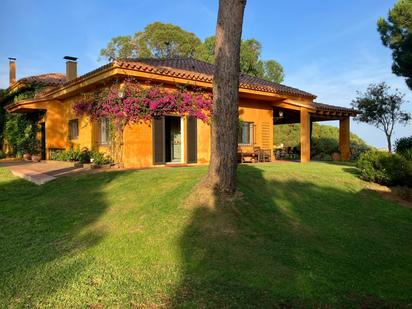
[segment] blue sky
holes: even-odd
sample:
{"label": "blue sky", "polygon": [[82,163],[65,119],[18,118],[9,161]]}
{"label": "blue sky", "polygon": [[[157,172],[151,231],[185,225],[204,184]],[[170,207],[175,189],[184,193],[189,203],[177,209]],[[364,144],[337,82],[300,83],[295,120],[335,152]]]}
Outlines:
{"label": "blue sky", "polygon": [[[356,90],[365,90],[368,84],[383,81],[405,93],[409,103],[404,107],[412,113],[412,91],[408,90],[402,78],[394,76],[391,72],[391,51],[382,46],[376,27],[376,21],[378,17],[387,15],[388,10],[393,6],[395,0],[329,0],[299,0],[277,1],[247,0],[242,38],[256,38],[263,44],[263,59],[275,59],[284,66],[286,77],[284,83],[316,94],[319,102],[347,106],[356,95]],[[217,0],[171,0],[167,1],[131,0],[73,0],[69,1],[45,0],[2,0],[0,18],[0,88],[8,87],[8,57],[17,57],[17,78],[49,72],[64,72],[65,68],[62,56],[70,55],[79,57],[79,74],[83,74],[106,63],[98,60],[99,51],[114,36],[135,33],[153,21],[169,22],[195,33],[202,39],[214,33],[217,13]],[[352,122],[352,131],[374,146],[385,147],[385,138],[382,132],[373,127]],[[396,127],[395,137],[412,135],[412,125]]]}

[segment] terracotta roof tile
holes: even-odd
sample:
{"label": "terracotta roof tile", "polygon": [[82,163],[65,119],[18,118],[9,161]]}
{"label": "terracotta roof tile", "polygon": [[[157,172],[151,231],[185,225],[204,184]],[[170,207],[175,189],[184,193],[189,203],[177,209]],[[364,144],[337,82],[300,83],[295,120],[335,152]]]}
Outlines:
{"label": "terracotta roof tile", "polygon": [[64,84],[66,80],[66,76],[64,74],[60,73],[46,73],[48,74],[44,74],[26,77],[19,80],[17,81],[20,83],[37,83],[45,85],[56,85],[56,86]]}
{"label": "terracotta roof tile", "polygon": [[[173,76],[208,82],[212,82],[214,71],[214,65],[206,62],[191,58],[156,59],[152,58],[137,58],[135,59],[122,59],[115,62],[121,67],[134,69],[147,72]],[[245,74],[240,74],[240,87],[244,88],[276,93],[294,95],[312,98],[316,97],[315,95],[299,89],[290,87],[285,85],[271,82],[260,78]]]}
{"label": "terracotta roof tile", "polygon": [[338,106],[326,104],[324,103],[314,102],[312,103],[316,108],[316,110],[332,111],[353,114],[355,115],[360,113],[359,111],[352,108],[349,108]]}

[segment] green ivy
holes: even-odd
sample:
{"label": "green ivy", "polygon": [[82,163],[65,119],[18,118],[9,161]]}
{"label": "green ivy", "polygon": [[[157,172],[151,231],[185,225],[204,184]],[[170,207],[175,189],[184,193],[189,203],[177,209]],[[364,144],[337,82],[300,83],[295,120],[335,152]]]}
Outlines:
{"label": "green ivy", "polygon": [[27,115],[23,114],[17,114],[11,113],[6,115],[6,120],[4,130],[4,138],[7,143],[11,148],[11,153],[14,155],[20,156],[25,153],[29,153],[32,154],[39,151],[39,147],[38,142],[36,138],[37,128],[37,123],[36,119]]}

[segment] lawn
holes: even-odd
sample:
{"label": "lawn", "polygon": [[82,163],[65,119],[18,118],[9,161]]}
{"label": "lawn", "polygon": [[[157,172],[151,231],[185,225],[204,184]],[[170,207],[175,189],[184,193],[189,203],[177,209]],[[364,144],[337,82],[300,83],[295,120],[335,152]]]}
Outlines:
{"label": "lawn", "polygon": [[365,189],[366,183],[357,178],[356,169],[350,166],[321,163],[300,164],[287,163],[239,166],[238,187],[244,197],[233,205],[214,209],[200,205],[189,205],[185,200],[198,181],[208,171],[206,167],[176,168],[110,172],[61,179],[39,186],[14,177],[6,170],[0,168],[0,308],[53,308],[84,307],[99,308],[156,306],[175,307],[274,307],[278,306],[309,307],[406,307],[412,305],[412,210],[382,199],[378,194]]}

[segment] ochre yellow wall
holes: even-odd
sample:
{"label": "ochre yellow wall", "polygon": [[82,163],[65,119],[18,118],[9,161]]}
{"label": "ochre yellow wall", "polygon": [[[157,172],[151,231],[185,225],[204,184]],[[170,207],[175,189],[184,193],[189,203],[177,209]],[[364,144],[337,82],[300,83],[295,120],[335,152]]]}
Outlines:
{"label": "ochre yellow wall", "polygon": [[[79,118],[79,137],[74,140],[69,140],[68,124],[69,120],[77,118],[73,110],[73,104],[81,98],[77,96],[59,100],[53,100],[34,103],[24,105],[24,108],[44,109],[48,111],[45,116],[46,132],[46,141],[47,155],[50,148],[63,148],[67,149],[72,145],[77,147],[109,153],[111,148],[106,145],[100,145],[99,140],[99,124],[91,121],[86,117]],[[276,103],[268,100],[259,100],[248,97],[241,97],[239,104],[239,116],[241,120],[254,123],[254,132],[253,145],[249,146],[239,146],[244,151],[251,151],[255,147],[260,147],[263,149],[273,149],[273,107]],[[130,125],[126,127],[124,132],[123,159],[125,167],[131,167],[140,168],[153,166],[152,131],[151,123],[140,123]],[[197,119],[197,154],[198,164],[204,164],[209,162],[210,152],[210,128],[208,124]],[[183,135],[185,151],[184,159],[187,160],[187,151],[186,138],[187,134],[186,121],[184,121],[184,131]],[[306,103],[302,100],[302,104]]]}
{"label": "ochre yellow wall", "polygon": [[[111,148],[106,145],[100,145],[99,140],[99,124],[95,122],[91,122],[87,117],[82,117],[78,118],[73,111],[73,105],[79,98],[75,97],[59,101],[47,101],[25,105],[25,108],[30,108],[43,109],[47,110],[45,117],[46,133],[46,147],[48,156],[50,148],[61,148],[68,149],[72,146],[109,153]],[[242,146],[241,148],[246,151],[251,150],[255,146],[267,149],[271,149],[273,144],[273,121],[272,106],[270,102],[247,99],[241,99],[239,105],[239,110],[240,118],[245,121],[254,123],[254,142],[253,146]],[[140,168],[153,166],[152,137],[152,128],[150,123],[129,124],[125,129],[124,134],[123,158],[125,167],[133,167]],[[210,126],[202,121],[197,119],[197,155],[199,164],[209,163],[210,154]],[[79,135],[77,139],[69,140],[69,133],[68,124],[71,119],[79,119]],[[184,138],[187,136],[186,121],[184,121]],[[185,153],[184,158],[187,159],[187,146],[185,140]]]}
{"label": "ochre yellow wall", "polygon": [[125,128],[124,133],[124,138],[123,159],[125,167],[135,167],[139,168],[144,167],[149,167],[153,165],[152,140],[152,128],[150,124],[144,123],[139,124],[133,124]]}
{"label": "ochre yellow wall", "polygon": [[[66,148],[70,147],[72,144],[75,148],[80,147],[79,149],[86,148],[93,151],[95,147],[93,138],[94,134],[94,124],[90,121],[89,121],[88,117],[77,117],[73,109],[73,106],[79,98],[75,97],[64,101],[65,109],[63,117],[63,122],[66,128],[66,137],[67,141],[65,147]],[[69,121],[74,119],[78,119],[78,123],[79,133],[77,139],[69,139],[69,135],[68,126]]]}
{"label": "ochre yellow wall", "polygon": [[239,105],[239,117],[242,121],[254,123],[254,131],[253,146],[239,146],[244,151],[249,151],[253,150],[253,147],[259,147],[263,149],[268,149],[272,150],[273,146],[273,108],[271,102],[260,101],[248,99],[241,99]]}
{"label": "ochre yellow wall", "polygon": [[197,120],[197,158],[198,163],[204,164],[209,162],[210,154],[210,139],[211,133],[210,126],[206,123],[200,120]]}

